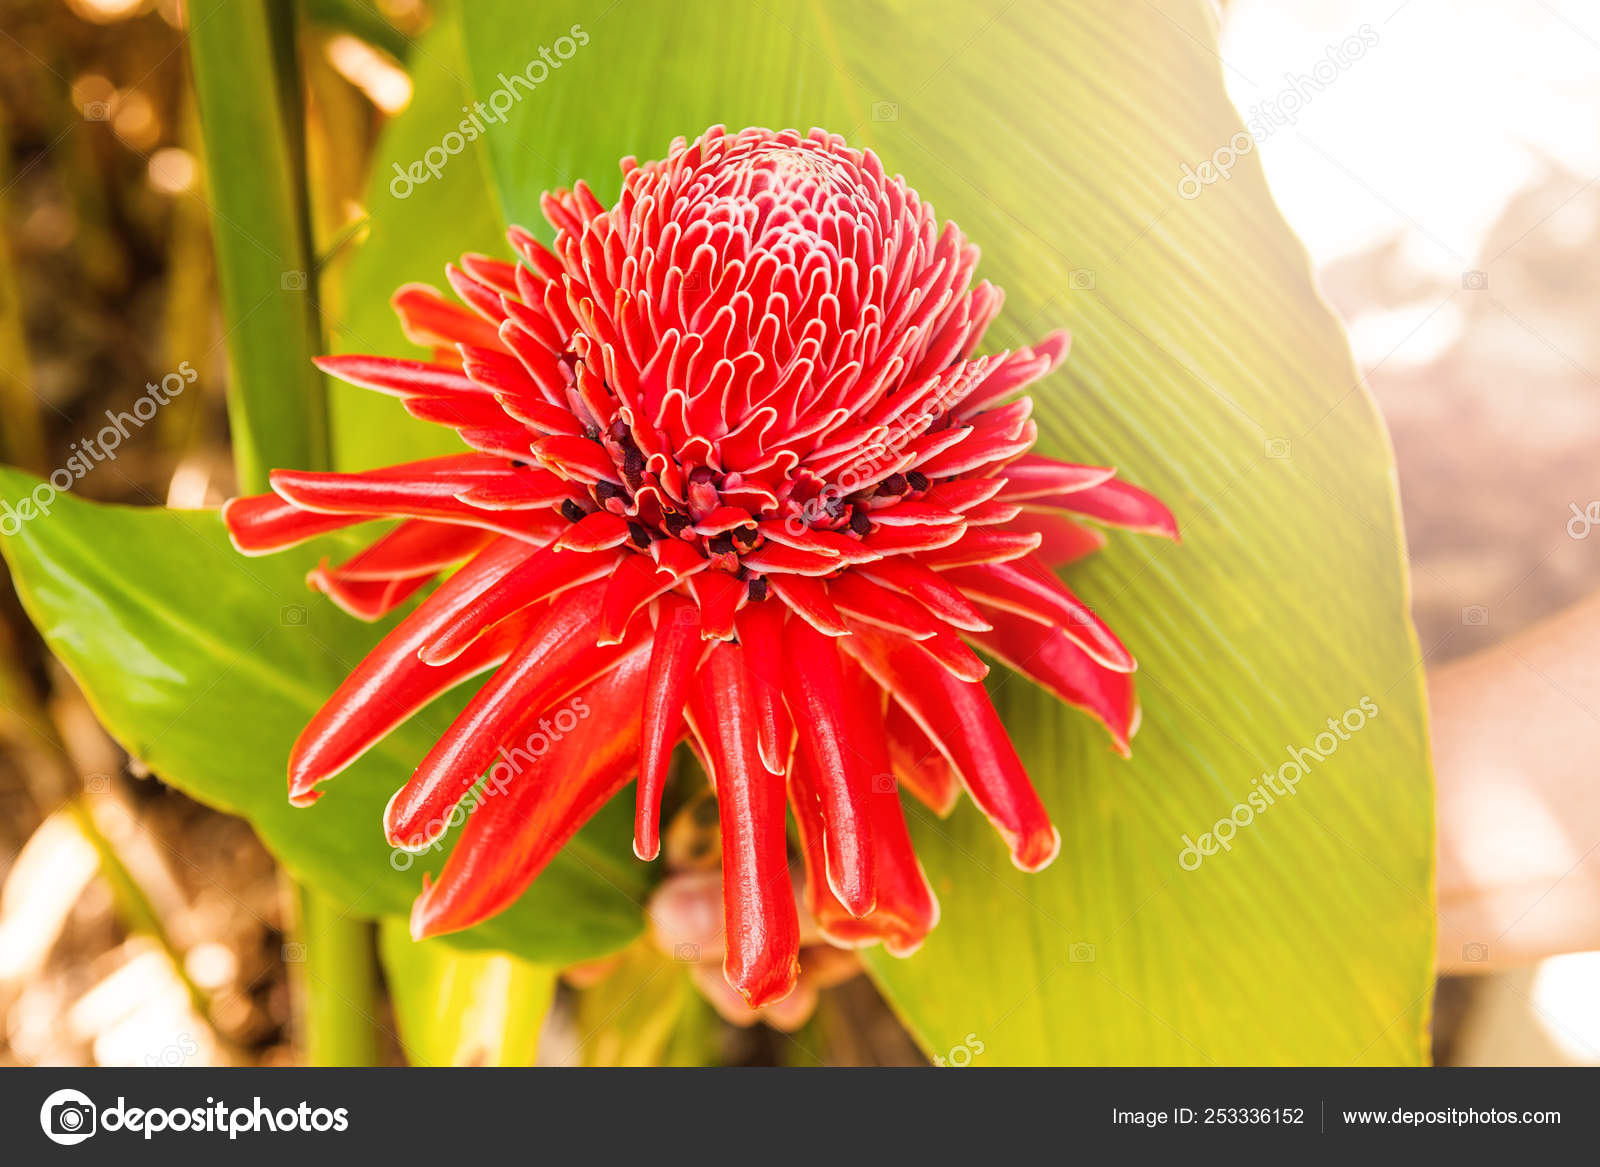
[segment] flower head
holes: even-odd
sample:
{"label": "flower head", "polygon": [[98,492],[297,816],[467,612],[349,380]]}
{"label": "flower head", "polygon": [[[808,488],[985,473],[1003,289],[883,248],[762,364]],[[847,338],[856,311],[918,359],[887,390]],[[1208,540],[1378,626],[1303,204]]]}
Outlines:
{"label": "flower head", "polygon": [[360,521],[402,520],[354,559],[313,571],[309,582],[357,616],[377,619],[444,572],[451,572],[359,665],[301,735],[290,758],[290,798],[299,803],[435,696],[483,672],[494,671],[386,809],[385,829],[396,846],[427,846],[486,771],[489,785],[435,884],[425,882],[411,919],[417,937],[463,929],[510,905],[592,812],[637,775],[636,853],[654,858],[669,754],[685,735],[717,788],[723,836],[728,980],[756,1006],[781,999],[794,984],[798,937],[787,872],[785,809],[794,811],[812,910],[829,939],[910,953],[936,922],[938,905],[912,849],[898,789],[947,814],[963,787],[997,828],[1021,869],[1045,867],[1060,841],[986,693],[978,648],[1099,719],[1124,754],[1138,721],[1131,654],[1051,570],[1103,545],[1096,523],[1176,537],[1167,508],[1104,468],[1060,463],[1029,453],[1037,434],[1023,390],[1065,357],[1066,333],[1006,353],[973,355],[1003,296],[973,275],[979,252],[874,157],[829,134],[714,129],[649,164],[624,159],[622,195],[608,208],[584,185],[544,197],[554,245],[512,228],[516,264],[471,254],[446,272],[459,304],[424,286],[403,287],[393,299],[410,338],[433,349],[429,362],[345,355],[320,362],[331,375],[397,397],[412,415],[456,428],[468,452],[353,475],[275,470],[271,494],[230,501],[224,517],[240,551],[263,554]]}

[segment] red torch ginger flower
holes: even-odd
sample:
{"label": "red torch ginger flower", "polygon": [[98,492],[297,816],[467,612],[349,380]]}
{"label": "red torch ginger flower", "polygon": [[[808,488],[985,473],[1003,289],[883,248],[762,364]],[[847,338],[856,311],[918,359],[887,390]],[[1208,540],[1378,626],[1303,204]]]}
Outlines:
{"label": "red torch ginger flower", "polygon": [[1104,544],[1093,523],[1176,537],[1168,509],[1106,468],[1060,463],[1029,453],[1037,434],[1023,390],[1065,357],[1066,333],[1006,353],[973,355],[1003,296],[973,275],[979,252],[873,156],[830,134],[717,129],[649,164],[624,159],[622,195],[608,208],[584,185],[544,197],[554,245],[512,228],[517,264],[470,254],[446,271],[460,305],[425,286],[403,287],[393,300],[411,338],[433,349],[431,362],[344,355],[319,362],[333,376],[397,397],[412,415],[455,428],[469,452],[359,474],[275,470],[270,494],[230,501],[224,518],[240,551],[266,554],[351,524],[388,517],[401,523],[346,563],[313,571],[309,582],[355,615],[373,620],[459,564],[358,666],[300,736],[289,761],[291,799],[299,803],[432,698],[482,672],[494,671],[386,809],[384,827],[395,846],[427,846],[490,767],[510,770],[468,818],[436,884],[425,881],[411,920],[418,938],[463,929],[508,906],[599,806],[637,775],[636,854],[653,859],[669,755],[685,734],[715,785],[722,822],[728,981],[756,1006],[782,1000],[796,981],[797,923],[787,872],[785,808],[794,809],[810,908],[829,939],[911,953],[937,920],[938,905],[912,849],[897,786],[943,815],[964,787],[1029,872],[1052,861],[1060,841],[985,691],[978,648],[1100,720],[1124,755],[1138,720],[1129,650],[1052,571]]}

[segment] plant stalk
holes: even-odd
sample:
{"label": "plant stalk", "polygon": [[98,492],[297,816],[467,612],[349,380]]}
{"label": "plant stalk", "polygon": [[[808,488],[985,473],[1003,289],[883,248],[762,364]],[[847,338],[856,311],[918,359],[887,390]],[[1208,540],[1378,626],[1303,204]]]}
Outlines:
{"label": "plant stalk", "polygon": [[[305,160],[305,124],[296,41],[296,9],[292,0],[190,0],[188,37],[208,180],[207,192],[227,335],[229,378],[227,400],[239,488],[248,493],[265,491],[272,467],[326,469],[331,462],[326,387],[311,358],[324,350]],[[289,886],[285,952],[308,1065],[369,1065],[377,1063],[378,980],[374,929],[314,889]]]}

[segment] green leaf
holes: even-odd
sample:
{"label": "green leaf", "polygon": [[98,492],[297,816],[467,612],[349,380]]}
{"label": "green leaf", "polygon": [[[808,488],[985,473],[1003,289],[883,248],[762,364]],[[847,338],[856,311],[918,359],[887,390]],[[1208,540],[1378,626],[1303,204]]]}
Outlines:
{"label": "green leaf", "polygon": [[[306,592],[303,572],[316,555],[342,552],[331,540],[308,551],[254,559],[233,552],[217,514],[95,505],[61,493],[18,471],[0,467],[0,546],[29,617],[84,690],[100,719],[126,749],[171,784],[212,807],[246,817],[289,872],[361,917],[407,916],[425,869],[437,872],[453,833],[435,850],[415,857],[388,849],[380,826],[383,808],[466,698],[445,699],[397,729],[364,758],[331,782],[316,806],[297,810],[286,801],[285,762],[296,734],[381,633]],[[647,868],[630,858],[631,821],[626,813],[601,816],[584,830],[511,910],[447,941],[456,947],[501,949],[537,963],[560,964],[596,957],[620,948],[640,932]]]}
{"label": "green leaf", "polygon": [[[944,904],[943,922],[920,954],[904,962],[873,955],[873,974],[930,1053],[1000,1063],[1415,1063],[1423,1060],[1432,975],[1431,798],[1418,651],[1411,628],[1389,448],[1335,318],[1316,292],[1304,253],[1271,201],[1253,153],[1194,200],[1179,195],[1178,180],[1242,129],[1224,94],[1211,7],[1202,0],[960,3],[855,0],[788,6],[735,2],[580,4],[483,0],[462,13],[475,92],[485,102],[517,72],[538,83],[484,139],[507,218],[550,235],[537,214],[538,192],[586,178],[603,201],[616,196],[620,156],[660,157],[673,135],[694,136],[710,124],[826,127],[876,151],[986,250],[981,272],[1009,294],[990,343],[1005,346],[1065,324],[1076,336],[1067,366],[1034,393],[1043,453],[1114,466],[1173,505],[1186,534],[1180,546],[1122,534],[1070,579],[1138,654],[1145,721],[1130,763],[1113,756],[1096,726],[997,669],[995,695],[1064,838],[1060,859],[1040,876],[1013,871],[998,838],[967,805],[945,823],[913,814],[919,850]],[[1179,867],[1184,835],[1197,839],[1251,794],[1253,783],[1366,697],[1381,711],[1194,872]],[[561,63],[540,68],[542,45]]]}
{"label": "green leaf", "polygon": [[415,1066],[529,1066],[535,1062],[540,1031],[554,996],[559,970],[499,953],[464,953],[440,940],[412,941],[406,920],[390,917],[380,921],[380,952],[400,1034],[409,1062]]}

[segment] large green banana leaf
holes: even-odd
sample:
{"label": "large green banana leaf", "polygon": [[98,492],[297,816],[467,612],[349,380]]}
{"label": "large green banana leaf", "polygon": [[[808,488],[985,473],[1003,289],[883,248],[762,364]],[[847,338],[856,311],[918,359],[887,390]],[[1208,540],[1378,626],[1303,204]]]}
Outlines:
{"label": "large green banana leaf", "polygon": [[[928,1051],[951,1062],[1415,1063],[1423,1059],[1432,974],[1431,797],[1418,650],[1411,630],[1390,450],[1335,317],[1316,293],[1305,254],[1272,203],[1253,153],[1193,200],[1179,193],[1178,179],[1243,128],[1224,93],[1214,17],[1206,1],[854,0],[784,5],[728,0],[523,3],[481,0],[463,10],[470,85],[485,102],[517,72],[540,81],[481,140],[505,216],[539,230],[538,193],[584,177],[605,200],[619,189],[618,158],[660,156],[671,138],[713,125],[823,126],[873,149],[986,251],[981,273],[1009,294],[992,343],[1013,344],[1066,324],[1076,338],[1067,366],[1034,394],[1045,453],[1115,466],[1171,503],[1185,530],[1181,546],[1120,535],[1071,581],[1138,654],[1145,719],[1130,762],[1115,757],[1096,728],[1019,679],[996,679],[996,698],[1064,837],[1061,858],[1043,875],[1021,875],[970,806],[943,822],[922,814],[914,825],[920,852],[944,905],[944,922],[913,959],[872,958],[872,970]],[[1258,778],[1319,743],[1336,748],[1258,815],[1248,800]],[[1219,849],[1214,824],[1232,814],[1252,821]],[[1335,737],[1327,723],[1347,714],[1363,728]],[[1213,853],[1179,862],[1187,837]]]}
{"label": "large green banana leaf", "polygon": [[[441,264],[461,249],[499,251],[502,220],[538,228],[538,192],[582,177],[610,196],[622,154],[650,157],[710,124],[823,125],[874,148],[986,250],[982,272],[1009,292],[994,344],[1015,343],[1065,323],[1076,335],[1069,365],[1035,394],[1045,452],[1113,465],[1171,502],[1186,532],[1179,547],[1122,536],[1072,580],[1140,656],[1145,718],[1130,762],[1113,756],[1094,727],[1020,681],[997,674],[995,694],[1064,838],[1061,859],[1040,876],[1015,873],[986,824],[966,806],[945,822],[913,813],[920,852],[944,904],[944,920],[923,951],[907,961],[873,957],[873,972],[929,1052],[950,1062],[1419,1062],[1432,976],[1431,811],[1418,655],[1409,627],[1389,450],[1336,322],[1314,291],[1304,254],[1273,206],[1252,157],[1193,201],[1178,194],[1177,179],[1241,128],[1223,93],[1210,8],[1202,1],[975,4],[861,2],[774,6],[725,1],[524,4],[479,0],[416,46],[417,102],[387,133],[369,201],[373,227],[333,330],[340,349],[406,352],[383,300],[404,279],[439,281]],[[282,803],[281,757],[299,724],[373,634],[301,598],[302,562],[232,561],[214,521],[61,503],[5,544],[28,608],[122,740],[183,789],[249,816],[287,863],[367,914],[402,912],[418,874],[393,872],[375,826],[382,800],[435,734],[443,715],[404,730],[384,755],[340,778],[310,812]],[[507,915],[462,937],[551,963],[615,948],[637,928],[644,869],[627,860],[626,823],[607,816]],[[388,402],[335,391],[335,452],[345,466],[397,461],[445,448]],[[550,56],[560,61],[508,116],[399,199],[390,181],[456,127],[469,93],[486,102],[509,75]],[[1209,856],[1184,853],[1187,837],[1212,850],[1216,827],[1295,751],[1329,744],[1328,718],[1364,712],[1298,785]],[[306,627],[273,626],[284,604],[306,605]],[[14,500],[33,483],[7,475],[4,496]]]}

